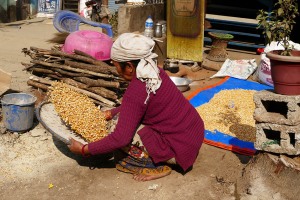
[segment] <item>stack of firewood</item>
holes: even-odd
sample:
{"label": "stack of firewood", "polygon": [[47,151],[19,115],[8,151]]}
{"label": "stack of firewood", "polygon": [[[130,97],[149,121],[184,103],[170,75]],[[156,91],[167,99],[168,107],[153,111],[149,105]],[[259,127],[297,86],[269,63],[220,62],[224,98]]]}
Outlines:
{"label": "stack of firewood", "polygon": [[120,103],[120,100],[128,84],[125,80],[119,77],[115,67],[110,65],[106,62],[97,60],[83,52],[75,50],[73,54],[68,54],[63,52],[58,48],[53,47],[51,50],[37,48],[35,47],[30,47],[30,49],[25,48],[21,49],[24,54],[30,56],[32,60],[28,63],[21,63],[25,68],[23,69],[34,75],[28,79],[27,84],[33,87],[45,91],[49,90],[53,81],[61,81],[67,84],[75,90],[88,96],[93,99],[96,104],[108,107],[113,107]]}

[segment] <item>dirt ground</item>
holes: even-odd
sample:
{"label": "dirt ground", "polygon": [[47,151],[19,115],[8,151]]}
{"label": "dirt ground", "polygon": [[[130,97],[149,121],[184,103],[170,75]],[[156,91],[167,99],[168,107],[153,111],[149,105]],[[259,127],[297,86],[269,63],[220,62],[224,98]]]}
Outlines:
{"label": "dirt ground", "polygon": [[[5,132],[4,126],[0,122],[0,199],[10,200],[15,199],[80,199],[128,199],[177,200],[222,199],[226,200],[237,199],[290,199],[285,194],[280,192],[271,184],[260,179],[255,179],[256,182],[250,182],[242,177],[245,168],[252,157],[237,154],[218,148],[203,144],[196,162],[191,171],[183,175],[175,170],[168,176],[164,178],[147,182],[137,182],[133,180],[131,175],[119,172],[115,169],[112,155],[105,155],[89,158],[85,158],[72,154],[64,143],[60,142],[35,121],[33,129],[25,133],[15,133]],[[28,48],[32,46],[49,49],[54,45],[48,41],[57,33],[50,19],[37,18],[29,21],[24,21],[7,25],[0,24],[0,68],[12,74],[13,78],[11,86],[13,90],[27,92],[31,92],[26,83],[30,75],[22,70],[21,62],[29,62],[30,58],[24,56],[21,52],[22,48]],[[217,81],[218,79],[211,80],[207,78],[216,72],[203,69],[197,72],[198,81],[193,82],[189,91],[183,94],[187,96],[196,89]],[[259,63],[259,56],[251,52],[229,51],[231,59],[246,59],[255,58]],[[248,191],[251,185],[251,192]]]}

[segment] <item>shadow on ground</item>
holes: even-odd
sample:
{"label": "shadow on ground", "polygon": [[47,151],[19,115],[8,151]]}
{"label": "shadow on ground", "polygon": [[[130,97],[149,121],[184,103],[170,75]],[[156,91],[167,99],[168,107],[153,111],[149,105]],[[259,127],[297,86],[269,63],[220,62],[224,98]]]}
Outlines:
{"label": "shadow on ground", "polygon": [[57,137],[52,136],[54,144],[61,153],[70,158],[76,160],[77,163],[81,166],[89,167],[92,170],[98,168],[115,168],[115,164],[114,160],[113,155],[112,153],[108,154],[98,155],[88,157],[84,157],[80,155],[75,154],[70,151],[66,144],[56,138]]}

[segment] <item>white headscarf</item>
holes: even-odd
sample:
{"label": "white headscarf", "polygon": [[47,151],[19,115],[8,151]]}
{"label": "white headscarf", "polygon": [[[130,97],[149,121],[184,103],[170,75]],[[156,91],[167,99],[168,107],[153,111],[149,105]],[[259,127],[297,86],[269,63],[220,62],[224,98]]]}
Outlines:
{"label": "white headscarf", "polygon": [[146,82],[146,90],[148,95],[144,103],[146,104],[150,96],[151,91],[154,95],[160,86],[162,81],[159,75],[159,68],[157,67],[157,63],[153,59],[157,57],[157,54],[151,53],[156,43],[151,39],[139,34],[129,33],[125,33],[121,35],[117,39],[112,46],[111,53],[111,59],[118,62],[125,62],[135,60],[140,60],[136,69],[137,78],[143,82]]}

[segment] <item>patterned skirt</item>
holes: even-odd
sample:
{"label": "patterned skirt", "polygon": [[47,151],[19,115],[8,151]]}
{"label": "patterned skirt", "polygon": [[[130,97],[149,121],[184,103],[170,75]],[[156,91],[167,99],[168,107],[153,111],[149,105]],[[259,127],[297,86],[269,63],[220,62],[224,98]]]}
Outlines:
{"label": "patterned skirt", "polygon": [[136,144],[133,144],[115,152],[115,156],[116,166],[117,170],[127,173],[135,174],[156,175],[163,173],[167,173],[172,171],[172,168],[166,165],[160,164],[155,164],[149,156],[144,147],[145,146],[139,146],[139,145],[138,141]]}

